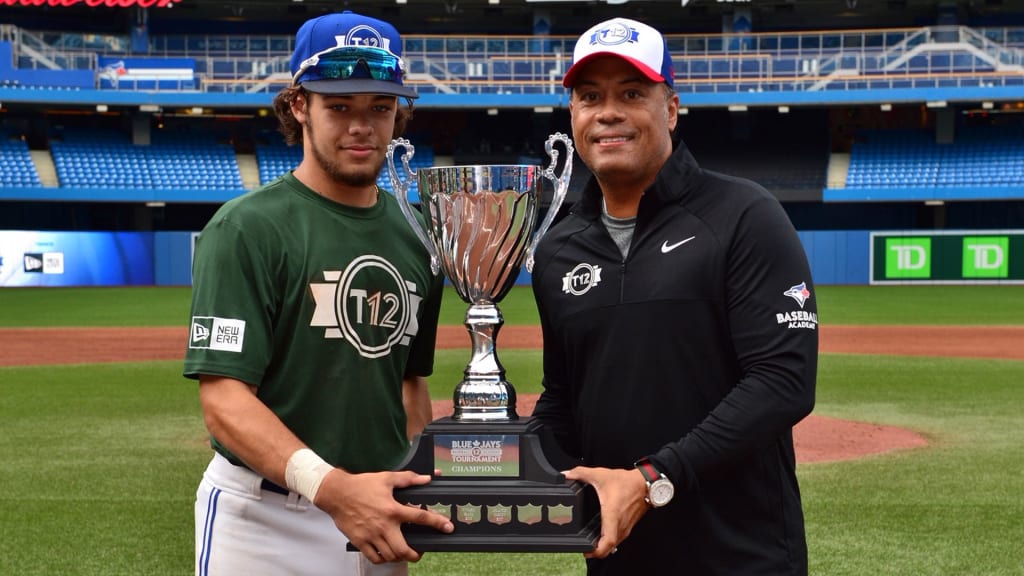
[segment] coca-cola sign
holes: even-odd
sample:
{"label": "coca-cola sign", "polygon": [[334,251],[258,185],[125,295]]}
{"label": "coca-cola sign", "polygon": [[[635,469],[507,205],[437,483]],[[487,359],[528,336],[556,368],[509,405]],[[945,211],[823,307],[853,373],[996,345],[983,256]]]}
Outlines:
{"label": "coca-cola sign", "polygon": [[83,5],[91,7],[131,7],[136,6],[145,8],[150,7],[156,7],[158,8],[167,7],[182,1],[180,0],[0,0],[0,6],[59,6],[64,7],[76,5]]}

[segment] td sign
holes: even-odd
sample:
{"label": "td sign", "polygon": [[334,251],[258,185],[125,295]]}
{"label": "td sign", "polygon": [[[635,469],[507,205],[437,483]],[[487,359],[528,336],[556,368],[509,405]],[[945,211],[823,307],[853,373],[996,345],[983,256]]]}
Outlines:
{"label": "td sign", "polygon": [[922,283],[965,284],[988,283],[1024,283],[1024,231],[1011,231],[1002,230],[989,232],[970,231],[960,232],[934,231],[875,232],[871,233],[871,284]]}
{"label": "td sign", "polygon": [[963,237],[963,278],[1008,278],[1008,267],[1009,237]]}
{"label": "td sign", "polygon": [[885,243],[886,247],[886,278],[931,278],[931,238],[925,237],[923,238],[887,238]]}

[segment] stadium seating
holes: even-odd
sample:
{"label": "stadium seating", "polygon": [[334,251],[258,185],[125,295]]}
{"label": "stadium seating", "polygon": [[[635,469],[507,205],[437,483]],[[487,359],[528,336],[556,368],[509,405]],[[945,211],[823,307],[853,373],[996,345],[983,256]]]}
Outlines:
{"label": "stadium seating", "polygon": [[214,134],[198,133],[153,133],[151,145],[145,146],[132,144],[125,135],[117,132],[64,130],[55,133],[51,138],[51,151],[61,187],[169,189],[218,190],[243,190],[241,178],[233,146],[216,142]]}
{"label": "stadium seating", "polygon": [[[888,89],[1003,87],[1024,84],[1024,77],[1004,65],[1019,62],[1023,33],[1016,29],[955,26],[742,34],[668,34],[667,41],[675,59],[676,88],[686,102],[687,91],[698,94],[788,92],[807,94],[829,90],[877,89],[876,98],[889,98]],[[49,143],[61,188],[118,188],[162,191],[151,196],[176,202],[175,188],[239,192],[255,183],[246,171],[244,186],[233,147],[190,132],[181,138],[155,129],[151,146],[134,145],[127,133],[53,131]],[[914,188],[916,194],[944,186],[953,199],[975,199],[975,192],[951,192],[956,187],[1013,188],[1023,183],[1021,131],[974,138],[971,131],[958,130],[953,144],[936,144],[930,131],[862,133],[852,152],[845,187],[859,189]],[[423,93],[463,94],[492,94],[559,93],[557,78],[567,64],[575,38],[571,35],[540,38],[516,35],[408,35],[403,42],[410,83]],[[274,90],[290,80],[288,68],[292,34],[151,34],[146,59],[194,62],[194,72],[203,82],[198,91],[235,91],[248,94]],[[822,141],[806,152],[773,140],[767,150],[754,146],[698,149],[698,136],[686,137],[704,167],[757,181],[782,197],[810,198],[826,187],[830,146]],[[21,31],[7,40],[7,47],[24,46],[33,50],[10,51],[13,66],[34,71],[39,65],[37,53],[47,55],[70,72],[85,67],[93,74],[97,56],[123,61],[133,50],[128,36]],[[295,167],[301,159],[301,147],[285,147],[278,138],[254,138],[242,129],[234,131],[238,151],[255,150],[260,185]],[[38,186],[34,168],[22,142],[12,142],[19,150],[0,149],[1,186]],[[434,149],[418,144],[413,169],[434,165]],[[438,154],[458,160],[459,148],[440,139]],[[386,168],[376,181],[383,190],[394,191]],[[465,129],[465,140],[482,140],[487,130]],[[410,199],[418,201],[418,183],[411,179]],[[1002,197],[1022,198],[1020,191],[1003,190]],[[84,53],[91,57],[87,67],[74,59]],[[46,146],[37,135],[31,146],[41,149]],[[11,153],[19,167],[6,168]],[[705,113],[698,101],[691,109]]]}
{"label": "stadium seating", "polygon": [[10,138],[4,133],[0,132],[0,187],[36,187],[41,186],[39,176],[32,161],[28,145],[19,138]]}
{"label": "stadium seating", "polygon": [[943,144],[935,142],[934,132],[925,130],[862,131],[852,149],[846,187],[856,188],[950,187],[954,186],[997,187],[1024,185],[1024,135],[1020,126],[1003,128],[962,129],[953,143]]}
{"label": "stadium seating", "polygon": [[260,183],[264,185],[298,166],[302,158],[302,147],[298,145],[294,146],[287,146],[282,143],[276,144],[256,144],[256,156],[259,173]]}

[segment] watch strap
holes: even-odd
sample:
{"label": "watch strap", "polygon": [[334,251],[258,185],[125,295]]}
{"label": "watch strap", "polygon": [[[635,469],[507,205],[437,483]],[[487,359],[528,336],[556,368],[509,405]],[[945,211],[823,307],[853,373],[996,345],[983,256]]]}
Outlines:
{"label": "watch strap", "polygon": [[645,458],[637,462],[635,466],[641,472],[648,484],[652,483],[661,477],[662,475],[653,465],[650,461]]}

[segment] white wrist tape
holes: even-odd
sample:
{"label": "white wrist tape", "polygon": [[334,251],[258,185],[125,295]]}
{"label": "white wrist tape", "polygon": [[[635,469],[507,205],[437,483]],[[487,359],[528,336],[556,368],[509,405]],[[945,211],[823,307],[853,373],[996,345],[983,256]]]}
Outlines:
{"label": "white wrist tape", "polygon": [[288,489],[297,493],[306,498],[311,502],[315,502],[315,497],[324,478],[334,468],[309,448],[303,448],[294,452],[287,462],[285,474],[286,484]]}

